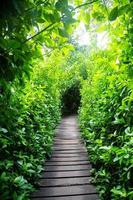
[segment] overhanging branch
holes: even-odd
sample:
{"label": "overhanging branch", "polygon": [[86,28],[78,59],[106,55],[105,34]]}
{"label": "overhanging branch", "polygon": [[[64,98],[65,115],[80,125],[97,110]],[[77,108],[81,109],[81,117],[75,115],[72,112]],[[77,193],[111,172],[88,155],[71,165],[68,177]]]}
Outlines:
{"label": "overhanging branch", "polygon": [[49,25],[40,31],[38,32],[34,35],[30,37],[23,42],[23,44],[29,41],[30,40],[31,40],[42,33],[43,32],[47,30],[55,24],[56,23],[53,23]]}
{"label": "overhanging branch", "polygon": [[49,0],[47,0],[43,2],[41,2],[37,4],[32,7],[29,8],[24,11],[27,12],[28,12],[32,10],[40,5],[40,6],[43,5],[50,3],[48,1]]}
{"label": "overhanging branch", "polygon": [[98,1],[100,0],[95,0],[93,1],[87,2],[79,5],[72,9],[72,12],[75,11],[75,10],[85,6],[89,5]]}
{"label": "overhanging branch", "polygon": [[[53,23],[49,25],[34,35],[30,37],[23,42],[23,44],[31,40],[42,33],[43,32],[47,30],[55,24],[56,23]],[[83,4],[81,4],[72,9],[71,12],[72,12],[82,7],[89,5],[98,1],[100,0],[95,0],[93,1],[87,2]],[[63,17],[59,18],[62,19],[62,18]]]}

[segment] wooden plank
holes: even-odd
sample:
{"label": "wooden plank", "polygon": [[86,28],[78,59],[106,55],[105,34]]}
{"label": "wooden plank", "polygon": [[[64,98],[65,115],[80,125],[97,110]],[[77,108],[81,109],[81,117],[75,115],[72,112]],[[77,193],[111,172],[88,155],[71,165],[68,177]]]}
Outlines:
{"label": "wooden plank", "polygon": [[55,136],[54,141],[61,140],[66,141],[70,141],[68,140],[72,141],[79,140],[77,141],[82,141],[82,140],[79,136],[78,139],[76,134],[76,137],[75,137],[66,138],[62,137],[62,134],[60,138],[57,134],[56,137]]}
{"label": "wooden plank", "polygon": [[78,154],[82,153],[86,153],[87,154],[86,150],[85,152],[83,148],[83,150],[78,149],[80,150],[75,150],[67,149],[69,150],[64,149],[66,150],[62,149],[64,150],[55,150],[52,152],[52,156],[54,154],[68,154],[75,153],[73,154],[78,153]]}
{"label": "wooden plank", "polygon": [[67,178],[63,179],[61,178],[51,179],[53,178],[49,179],[45,178],[44,179],[40,179],[39,185],[43,187],[54,186],[64,186],[79,185],[83,185],[90,184],[91,180],[91,177],[74,177],[72,178]]}
{"label": "wooden plank", "polygon": [[58,178],[73,177],[84,177],[88,176],[86,177],[90,176],[90,173],[88,169],[87,170],[81,171],[67,171],[63,172],[59,171],[53,172],[43,172],[41,176],[46,178]]}
{"label": "wooden plank", "polygon": [[59,154],[55,153],[57,154],[52,154],[52,158],[61,158],[59,159],[64,158],[72,158],[70,157],[75,158],[82,158],[80,157],[85,158],[86,158],[87,161],[88,159],[85,152],[81,154],[76,153],[78,154],[74,153],[76,154],[63,154],[57,153]]}
{"label": "wooden plank", "polygon": [[66,142],[64,141],[54,141],[54,145],[76,145],[83,144],[79,141],[72,141],[71,139],[71,142],[67,141]]}
{"label": "wooden plank", "polygon": [[65,138],[58,138],[56,134],[56,138],[55,136],[54,141],[56,141],[60,142],[58,141],[63,142],[77,142],[82,141],[84,140],[80,138],[75,140],[75,138],[73,139],[70,138],[66,140]]}
{"label": "wooden plank", "polygon": [[66,166],[77,165],[81,165],[90,164],[89,161],[70,161],[66,162],[52,161],[48,161],[44,164],[47,166],[52,165],[56,166],[57,165],[61,165],[61,166],[65,165]]}
{"label": "wooden plank", "polygon": [[73,145],[63,144],[61,145],[57,144],[59,145],[54,145],[55,150],[56,148],[63,149],[74,149],[72,148],[76,149],[80,149],[84,150],[86,149],[82,146],[84,145],[78,144],[80,145]]}
{"label": "wooden plank", "polygon": [[65,135],[57,135],[56,138],[58,138],[67,140],[71,139],[70,140],[74,139],[72,140],[76,139],[75,140],[79,139],[79,136],[75,136],[71,137],[70,134],[68,137],[65,133]]}
{"label": "wooden plank", "polygon": [[60,130],[57,134],[56,136],[58,137],[61,136],[62,138],[62,136],[66,137],[64,136],[68,137],[68,135],[71,139],[72,138],[74,137],[79,138],[79,135],[76,134],[76,131],[64,130]]}
{"label": "wooden plank", "polygon": [[85,170],[90,170],[91,169],[91,165],[73,165],[69,166],[46,166],[44,170],[47,172],[50,171],[70,171]]}
{"label": "wooden plank", "polygon": [[72,147],[68,146],[61,146],[63,147],[59,146],[55,146],[54,145],[53,150],[82,150],[86,149],[82,146],[77,147],[79,146],[70,146]]}
{"label": "wooden plank", "polygon": [[75,136],[79,137],[79,135],[75,133],[79,131],[74,129],[73,130],[71,129],[60,129],[59,131],[58,129],[57,136],[60,135],[64,135],[68,136],[69,135],[71,137]]}
{"label": "wooden plank", "polygon": [[91,178],[89,170],[91,169],[91,165],[88,160],[88,156],[87,151],[82,140],[79,135],[79,131],[75,117],[66,117],[62,122],[57,128],[55,132],[56,132],[56,136],[54,139],[54,144],[52,156],[50,159],[45,162],[45,166],[40,178],[39,185],[40,189],[34,193],[32,199],[35,200],[71,200],[69,199],[76,200],[98,200],[98,196],[97,196],[95,187],[91,183]]}
{"label": "wooden plank", "polygon": [[75,140],[66,140],[65,138],[65,141],[62,137],[62,139],[57,139],[57,137],[54,141],[54,143],[62,143],[73,144],[71,143],[77,144],[81,142],[83,141],[77,139]]}
{"label": "wooden plank", "polygon": [[98,198],[99,200],[98,195],[94,194],[89,195],[91,194],[83,194],[85,195],[81,194],[83,195],[70,196],[62,197],[47,197],[49,198],[45,197],[41,198],[36,198],[36,197],[32,199],[37,200],[98,200]]}
{"label": "wooden plank", "polygon": [[59,138],[57,137],[64,139],[79,139],[79,135],[78,137],[75,133],[75,135],[68,134],[68,132],[64,133],[65,134],[62,133],[57,135],[56,137]]}
{"label": "wooden plank", "polygon": [[64,147],[56,146],[55,148],[55,146],[51,149],[54,151],[59,150],[59,151],[63,150],[61,151],[65,150],[66,152],[66,150],[70,151],[75,150],[80,151],[78,150],[85,151],[86,151],[85,147],[82,146],[78,147],[71,147],[67,146],[69,147]]}
{"label": "wooden plank", "polygon": [[69,146],[73,146],[71,145],[76,146],[82,146],[84,145],[80,142],[73,142],[72,144],[72,141],[70,145],[69,142],[54,142],[55,147],[57,145],[64,146],[62,145],[67,146],[65,145]]}
{"label": "wooden plank", "polygon": [[59,134],[61,131],[72,131],[70,132],[74,133],[79,130],[77,127],[72,127],[74,126],[68,127],[70,125],[65,126],[63,125],[61,126],[57,129]]}
{"label": "wooden plank", "polygon": [[33,194],[33,197],[56,197],[65,196],[63,197],[68,196],[78,195],[91,194],[96,194],[96,191],[94,186],[92,185],[78,185],[76,186],[72,186],[68,187],[62,186],[64,187],[53,187],[45,188],[47,187],[42,188]]}
{"label": "wooden plank", "polygon": [[85,161],[89,160],[85,157],[87,156],[80,157],[82,156],[77,156],[79,157],[51,157],[50,161],[56,161],[65,162],[63,161],[67,162],[68,160],[68,162],[73,161]]}
{"label": "wooden plank", "polygon": [[81,139],[77,139],[73,138],[75,139],[72,139],[68,138],[70,139],[58,138],[57,135],[54,139],[54,142],[71,142],[69,143],[78,142],[82,142],[84,141],[80,138]]}

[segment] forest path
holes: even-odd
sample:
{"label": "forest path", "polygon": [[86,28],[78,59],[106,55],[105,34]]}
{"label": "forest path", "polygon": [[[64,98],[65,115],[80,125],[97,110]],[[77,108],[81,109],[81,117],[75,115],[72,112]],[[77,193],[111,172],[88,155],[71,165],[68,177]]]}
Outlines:
{"label": "forest path", "polygon": [[79,129],[78,128],[77,121],[75,116],[70,116],[62,119],[61,123],[56,130],[56,135],[54,140],[54,144],[53,151],[51,159],[46,161],[45,166],[44,173],[43,171],[42,176],[40,179],[40,186],[39,190],[32,195],[32,200],[98,200],[98,196],[95,187],[90,183],[90,179],[91,179],[89,170],[92,168],[88,160],[87,153],[83,143],[80,137]]}

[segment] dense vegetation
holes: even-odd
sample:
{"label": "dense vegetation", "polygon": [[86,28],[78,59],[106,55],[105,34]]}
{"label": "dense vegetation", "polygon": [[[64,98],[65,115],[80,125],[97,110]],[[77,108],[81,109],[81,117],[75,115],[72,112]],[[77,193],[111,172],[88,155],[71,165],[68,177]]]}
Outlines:
{"label": "dense vegetation", "polygon": [[[2,0],[0,10],[0,122],[0,199],[5,200],[24,200],[29,199],[29,195],[34,189],[46,158],[50,156],[55,127],[61,118],[61,114],[71,113],[76,112],[80,104],[79,115],[79,120],[82,132],[89,154],[89,158],[93,165],[93,180],[97,186],[101,199],[110,199],[114,200],[123,199],[133,200],[133,183],[132,179],[133,173],[133,152],[132,148],[133,136],[133,7],[133,2],[130,0],[124,0],[121,2],[118,0],[100,0],[88,1],[76,0],[72,1],[62,0],[9,0]],[[74,31],[81,21],[88,31],[91,42],[89,46],[80,47],[73,35]],[[106,47],[100,48],[97,43],[97,37],[100,32],[104,33],[108,35],[108,43]]]}
{"label": "dense vegetation", "polygon": [[[89,157],[95,169],[92,171],[94,175],[93,181],[97,184],[102,199],[133,199],[132,185],[133,161],[132,157],[133,153],[132,145],[133,131],[133,84],[132,80],[128,77],[127,70],[125,70],[125,66],[120,66],[110,61],[112,53],[110,52],[101,52],[96,55],[90,56],[89,66],[93,65],[93,71],[91,68],[91,76],[89,72],[87,80],[83,81],[82,86],[81,92],[82,96],[82,106],[80,110],[80,120],[82,131],[83,131],[82,136],[84,137],[89,154]],[[97,58],[95,62],[94,57]]]}
{"label": "dense vegetation", "polygon": [[[94,177],[93,181],[95,182],[100,193],[101,199],[111,199],[115,200],[122,199],[133,199],[133,183],[132,179],[133,173],[133,158],[132,160],[133,152],[132,144],[133,134],[133,58],[133,39],[132,8],[128,4],[123,7],[116,6],[111,12],[110,16],[111,20],[116,20],[111,24],[109,33],[110,35],[111,41],[108,49],[103,51],[97,50],[89,54],[87,68],[88,76],[86,80],[82,81],[81,87],[82,105],[80,111],[80,122],[82,130],[82,134],[85,140],[90,159],[94,167],[93,173]],[[127,12],[123,16],[116,19],[116,17],[123,9]]]}
{"label": "dense vegetation", "polygon": [[[70,24],[73,23],[72,13],[71,8],[68,7],[67,1],[64,1],[64,5],[62,6],[61,1],[43,1],[39,0],[31,1],[13,0],[9,1],[2,0],[0,10],[0,95],[0,176],[0,199],[11,199],[18,200],[27,199],[30,193],[33,189],[33,184],[35,184],[43,165],[45,158],[50,155],[53,135],[52,131],[55,127],[60,117],[60,94],[60,90],[63,90],[63,82],[61,82],[62,74],[60,70],[61,62],[58,62],[63,58],[62,54],[63,52],[67,53],[64,48],[60,54],[55,50],[54,62],[52,56],[50,61],[43,58],[50,53],[50,52],[63,44],[63,46],[67,45],[67,40],[65,37],[67,28],[71,32]],[[67,48],[71,48],[70,44]],[[59,67],[56,66],[60,63]]]}

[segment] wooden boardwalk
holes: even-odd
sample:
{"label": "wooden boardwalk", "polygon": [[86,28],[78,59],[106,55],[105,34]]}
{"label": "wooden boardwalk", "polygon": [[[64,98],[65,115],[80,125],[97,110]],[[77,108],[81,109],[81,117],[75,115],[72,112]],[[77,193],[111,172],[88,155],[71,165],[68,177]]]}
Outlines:
{"label": "wooden boardwalk", "polygon": [[40,189],[32,195],[32,200],[98,200],[98,196],[94,186],[90,183],[90,179],[91,179],[89,170],[92,169],[87,157],[87,153],[79,135],[79,132],[75,116],[70,116],[63,119],[61,123],[56,130],[56,135],[54,143],[53,152],[52,156],[50,160],[46,161],[45,166],[44,172],[42,174],[39,185],[40,185]]}

